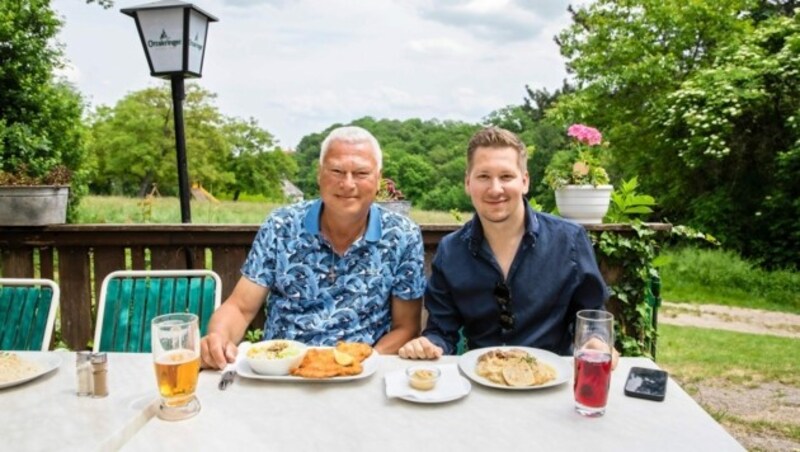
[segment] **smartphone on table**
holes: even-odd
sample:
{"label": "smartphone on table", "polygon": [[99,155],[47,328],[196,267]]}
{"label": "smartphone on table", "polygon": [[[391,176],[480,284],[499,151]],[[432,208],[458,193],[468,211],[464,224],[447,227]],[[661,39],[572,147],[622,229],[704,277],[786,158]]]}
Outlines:
{"label": "smartphone on table", "polygon": [[656,401],[663,401],[665,397],[668,374],[662,370],[639,367],[632,367],[627,378],[624,391],[626,396],[641,398]]}

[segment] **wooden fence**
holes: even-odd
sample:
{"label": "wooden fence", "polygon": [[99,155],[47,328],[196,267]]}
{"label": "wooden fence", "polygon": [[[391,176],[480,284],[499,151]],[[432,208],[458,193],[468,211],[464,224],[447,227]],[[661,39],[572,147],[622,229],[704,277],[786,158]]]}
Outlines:
{"label": "wooden fence", "polygon": [[[210,268],[219,274],[222,280],[223,301],[229,295],[240,276],[239,271],[258,229],[258,225],[213,225],[185,224],[115,225],[63,225],[44,227],[0,227],[0,277],[40,277],[54,279],[61,288],[61,336],[69,347],[76,350],[86,348],[93,336],[96,301],[99,296],[100,286],[106,275],[115,270]],[[426,271],[440,239],[459,225],[421,225],[426,257]],[[626,225],[586,225],[588,230],[630,230]],[[263,325],[263,315],[252,323],[257,327]]]}

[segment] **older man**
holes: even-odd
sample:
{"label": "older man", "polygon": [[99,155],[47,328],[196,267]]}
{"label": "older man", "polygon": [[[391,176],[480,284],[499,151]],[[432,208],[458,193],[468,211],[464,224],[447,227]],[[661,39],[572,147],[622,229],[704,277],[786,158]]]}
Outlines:
{"label": "older man", "polygon": [[247,259],[242,268],[242,276],[230,296],[212,317],[201,345],[201,357],[204,366],[220,368],[235,360],[238,343],[268,295],[265,339],[286,338],[314,345],[333,345],[340,340],[365,342],[373,345],[378,352],[386,354],[396,353],[399,347],[419,333],[421,302],[424,287],[422,239],[418,226],[405,217],[385,210],[373,204],[381,178],[382,156],[378,142],[370,133],[360,127],[341,127],[332,131],[322,143],[318,176],[321,199],[303,202],[279,209],[272,213],[259,230]]}

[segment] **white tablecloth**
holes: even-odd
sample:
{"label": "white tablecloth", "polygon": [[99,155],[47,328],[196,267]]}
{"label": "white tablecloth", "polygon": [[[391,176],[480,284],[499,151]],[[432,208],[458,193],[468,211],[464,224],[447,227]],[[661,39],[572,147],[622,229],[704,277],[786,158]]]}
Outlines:
{"label": "white tablecloth", "polygon": [[112,450],[117,449],[151,419],[156,411],[158,396],[151,354],[108,354],[108,376],[109,396],[102,398],[76,397],[75,354],[70,352],[47,352],[63,360],[57,370],[21,385],[0,389],[0,451],[71,451]]}
{"label": "white tablecloth", "polygon": [[[154,417],[125,444],[124,449],[134,451],[165,450],[234,450],[246,448],[275,451],[446,451],[586,450],[591,452],[630,450],[656,451],[697,450],[744,450],[741,446],[673,381],[669,381],[665,402],[657,402],[627,397],[623,394],[624,381],[631,366],[656,367],[651,360],[643,358],[622,358],[612,377],[611,390],[606,416],[586,419],[574,411],[572,381],[553,388],[524,391],[512,391],[489,388],[473,383],[471,394],[459,400],[442,404],[418,404],[385,397],[383,373],[415,363],[395,356],[382,356],[380,369],[369,378],[343,383],[308,383],[259,381],[239,377],[227,391],[218,391],[219,372],[201,372],[198,393],[203,408],[195,418],[178,422],[166,422]],[[457,362],[458,357],[443,357],[441,363]]]}

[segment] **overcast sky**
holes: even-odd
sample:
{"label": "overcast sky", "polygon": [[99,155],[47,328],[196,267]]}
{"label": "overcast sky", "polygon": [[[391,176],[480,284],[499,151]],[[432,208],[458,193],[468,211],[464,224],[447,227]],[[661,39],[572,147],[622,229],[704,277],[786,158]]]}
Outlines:
{"label": "overcast sky", "polygon": [[[261,127],[274,134],[282,147],[295,147],[304,135],[320,131],[334,123],[345,123],[367,115],[377,118],[404,119],[413,117],[447,119],[477,122],[490,112],[510,104],[522,104],[526,87],[556,89],[565,77],[564,62],[552,37],[569,24],[568,0],[378,0],[358,1],[332,0],[197,0],[194,4],[220,19],[210,27],[201,86],[217,94],[216,104],[224,115],[257,119]],[[147,3],[147,0],[117,0],[114,8],[106,10],[82,0],[53,0],[53,7],[66,20],[60,36],[70,66],[65,72],[92,105],[112,105],[128,93],[158,84],[157,79],[151,78],[133,19],[118,12],[122,8]]]}

